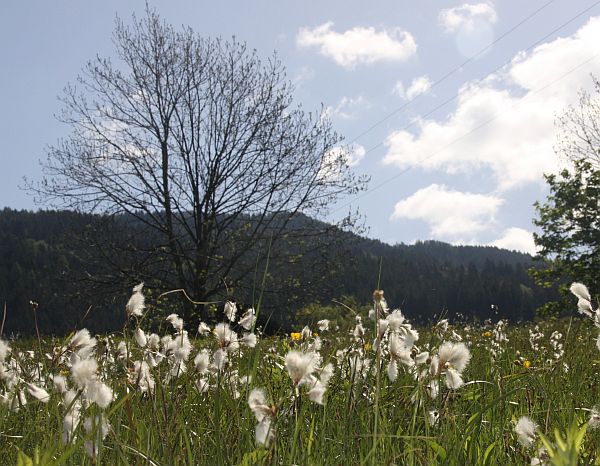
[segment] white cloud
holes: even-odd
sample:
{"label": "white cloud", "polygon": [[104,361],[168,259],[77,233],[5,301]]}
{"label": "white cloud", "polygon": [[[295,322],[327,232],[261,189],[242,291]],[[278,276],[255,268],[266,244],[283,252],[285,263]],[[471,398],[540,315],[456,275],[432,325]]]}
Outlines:
{"label": "white cloud", "polygon": [[513,227],[505,230],[502,237],[490,243],[491,246],[495,246],[501,248],[518,251],[534,255],[536,254],[536,248],[532,233],[522,228]]}
{"label": "white cloud", "polygon": [[296,42],[299,47],[317,47],[320,54],[333,59],[337,64],[346,68],[352,68],[359,64],[370,64],[381,61],[405,61],[416,54],[417,45],[411,34],[398,28],[378,31],[371,27],[356,27],[340,33],[332,30],[333,22],[327,22],[313,29],[301,28],[296,37]]}
{"label": "white cloud", "polygon": [[337,146],[328,151],[324,156],[322,165],[319,171],[318,177],[322,179],[336,180],[340,177],[341,173],[349,167],[353,167],[358,165],[366,155],[365,147],[357,143],[346,146]]}
{"label": "white cloud", "polygon": [[346,120],[350,120],[355,119],[358,115],[358,111],[362,109],[367,109],[371,106],[370,102],[361,95],[354,97],[343,96],[335,106],[330,106],[326,107],[325,112],[326,115],[331,118],[340,118]]}
{"label": "white cloud", "polygon": [[400,98],[405,99],[406,99],[406,93],[404,85],[402,81],[398,80],[394,86],[392,93],[399,96]]}
{"label": "white cloud", "polygon": [[431,88],[432,83],[427,75],[424,75],[414,79],[409,87],[406,92],[406,97],[410,100],[426,92]]}
{"label": "white cloud", "polygon": [[396,220],[402,218],[425,221],[429,226],[431,235],[437,238],[455,239],[465,235],[472,235],[488,229],[494,225],[494,215],[505,200],[494,195],[477,194],[449,189],[444,185],[433,184],[425,188],[421,189],[410,196],[396,203],[391,219]]}
{"label": "white cloud", "polygon": [[492,3],[478,3],[476,4],[463,4],[462,6],[441,10],[438,18],[440,23],[447,32],[455,32],[463,28],[471,29],[475,28],[478,21],[484,21],[491,24],[497,23],[497,15]]}
{"label": "white cloud", "polygon": [[355,143],[350,146],[347,156],[347,164],[352,167],[358,165],[362,160],[366,154],[366,150],[365,150],[364,146]]}
{"label": "white cloud", "polygon": [[397,95],[406,100],[411,100],[419,95],[423,94],[429,90],[433,84],[427,75],[424,75],[413,79],[407,90],[405,90],[402,82],[398,81],[395,86],[393,92]]}
{"label": "white cloud", "polygon": [[307,66],[303,66],[296,74],[292,79],[292,82],[295,88],[298,89],[304,85],[308,81],[314,78],[316,72],[311,68]]}
{"label": "white cloud", "polygon": [[556,171],[560,163],[553,149],[556,132],[553,120],[570,104],[576,102],[579,88],[591,86],[590,73],[600,74],[600,59],[596,59],[570,73],[566,74],[598,53],[597,45],[600,41],[600,18],[592,18],[572,36],[555,40],[537,47],[531,53],[519,53],[509,66],[483,81],[467,83],[459,92],[457,107],[444,121],[417,119],[417,134],[402,130],[391,133],[386,140],[387,152],[383,162],[404,168],[413,166],[428,170],[441,170],[447,173],[481,173],[482,169],[491,170],[500,191],[532,183],[544,184],[543,173]]}

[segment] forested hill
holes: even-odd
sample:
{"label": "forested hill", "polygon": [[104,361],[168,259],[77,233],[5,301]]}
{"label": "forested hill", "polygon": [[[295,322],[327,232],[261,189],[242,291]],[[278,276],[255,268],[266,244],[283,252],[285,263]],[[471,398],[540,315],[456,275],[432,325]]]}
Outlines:
{"label": "forested hill", "polygon": [[[349,299],[359,305],[368,303],[378,280],[381,261],[381,285],[391,306],[401,307],[411,319],[426,321],[442,314],[480,319],[506,317],[514,321],[532,318],[536,308],[553,297],[553,292],[536,287],[526,271],[535,265],[531,256],[492,247],[456,246],[434,241],[417,242],[413,245],[391,245],[339,231],[338,251],[327,256],[327,278],[319,267],[310,267],[311,255],[296,261],[271,261],[262,306],[269,314],[272,327],[287,329],[297,324],[295,312],[313,303],[331,304],[332,299]],[[94,217],[68,212],[41,211],[33,212],[5,209],[0,212],[0,305],[6,304],[7,313],[3,334],[17,333],[30,334],[35,330],[30,300],[40,303],[37,315],[40,330],[45,333],[62,334],[83,325],[97,332],[121,329],[123,323],[123,307],[135,278],[124,284],[118,293],[99,295],[86,285],[86,279],[94,275],[95,267],[85,261],[91,247],[71,239],[88,228]],[[249,277],[246,283],[237,288],[235,299],[249,305],[256,299],[256,277]],[[299,223],[313,220],[301,218]],[[279,287],[284,282],[293,285]]]}

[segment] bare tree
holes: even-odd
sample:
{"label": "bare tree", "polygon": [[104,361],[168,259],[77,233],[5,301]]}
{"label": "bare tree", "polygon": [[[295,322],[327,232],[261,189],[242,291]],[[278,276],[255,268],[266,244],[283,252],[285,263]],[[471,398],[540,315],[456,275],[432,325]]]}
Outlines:
{"label": "bare tree", "polygon": [[600,82],[597,77],[591,76],[595,90],[592,94],[582,89],[579,93],[579,100],[578,105],[568,107],[564,114],[559,117],[557,123],[559,134],[557,153],[562,157],[571,162],[582,161],[587,161],[596,169],[600,169]]}
{"label": "bare tree", "polygon": [[255,266],[251,257],[264,252],[285,233],[289,236],[288,223],[300,213],[322,219],[335,200],[364,188],[366,179],[354,176],[347,165],[348,153],[324,112],[308,113],[293,102],[293,90],[276,55],[264,62],[242,42],[203,38],[187,28],[177,31],[149,10],[144,18],[129,26],[117,19],[114,37],[118,62],[98,57],[87,64],[75,85],[68,85],[63,96],[64,110],[60,119],[72,127],[71,135],[51,147],[43,164],[44,180],[32,187],[46,204],[100,214],[126,230],[130,220],[114,220],[120,216],[135,220],[134,235],[145,235],[144,247],[135,246],[141,263],[152,264],[164,287],[182,287],[196,300],[208,299]]}

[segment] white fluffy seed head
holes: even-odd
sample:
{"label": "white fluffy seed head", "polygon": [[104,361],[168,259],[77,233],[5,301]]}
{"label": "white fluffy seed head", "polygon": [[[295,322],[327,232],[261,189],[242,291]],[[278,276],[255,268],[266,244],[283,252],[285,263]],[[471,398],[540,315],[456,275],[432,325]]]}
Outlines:
{"label": "white fluffy seed head", "polygon": [[248,404],[250,408],[255,416],[257,421],[260,422],[266,417],[271,415],[271,408],[268,406],[266,396],[263,390],[259,388],[254,388],[250,392],[248,400]]}
{"label": "white fluffy seed head", "polygon": [[11,349],[7,342],[1,339],[0,340],[0,364],[4,362],[6,359],[11,350]]}
{"label": "white fluffy seed head", "polygon": [[262,419],[257,425],[255,431],[255,437],[257,445],[263,446],[268,448],[275,436],[275,428],[271,424],[271,418],[267,416]]}
{"label": "white fluffy seed head", "polygon": [[173,313],[168,316],[167,315],[166,321],[170,323],[177,332],[181,332],[183,330],[184,322],[177,314]]}
{"label": "white fluffy seed head", "polygon": [[230,322],[234,322],[237,312],[237,308],[236,303],[231,301],[227,301],[224,306],[224,313],[227,318]]}
{"label": "white fluffy seed head", "polygon": [[589,301],[591,301],[591,296],[587,288],[584,284],[576,282],[575,282],[571,284],[570,289],[571,293],[575,295],[578,299],[583,299]]}
{"label": "white fluffy seed head", "polygon": [[194,359],[194,364],[196,372],[203,374],[207,371],[210,363],[210,358],[208,350],[204,349],[198,353]]}
{"label": "white fluffy seed head", "polygon": [[297,386],[302,383],[304,379],[315,371],[318,361],[318,357],[313,353],[305,353],[293,350],[286,355],[285,361],[285,365],[289,375],[295,385]]}
{"label": "white fluffy seed head", "polygon": [[324,404],[323,397],[327,387],[317,380],[312,387],[307,393],[311,401],[318,404],[322,405]]}
{"label": "white fluffy seed head", "polygon": [[518,421],[515,427],[515,431],[521,444],[526,447],[530,447],[535,439],[535,430],[537,429],[537,425],[530,418],[526,416],[522,416]]}
{"label": "white fluffy seed head", "polygon": [[328,319],[318,320],[317,325],[318,327],[321,332],[329,330],[330,321]]}
{"label": "white fluffy seed head", "polygon": [[466,367],[471,357],[470,352],[466,345],[461,342],[457,343],[453,342],[444,342],[439,349],[438,356],[439,354],[439,362],[440,366],[449,367],[453,368],[461,374]]}
{"label": "white fluffy seed head", "polygon": [[113,393],[112,389],[102,382],[97,380],[88,384],[86,390],[85,395],[88,400],[97,404],[101,408],[107,408],[109,404],[113,401]]}
{"label": "white fluffy seed head", "polygon": [[249,308],[244,314],[241,318],[238,323],[242,327],[246,330],[251,330],[252,326],[253,326],[256,320],[256,316],[255,318],[256,313],[254,309],[253,308]]}
{"label": "white fluffy seed head", "polygon": [[95,346],[97,342],[96,339],[91,337],[89,331],[86,329],[81,329],[75,333],[71,339],[69,344],[69,348],[74,351],[82,351],[89,350]]}
{"label": "white fluffy seed head", "polygon": [[90,383],[97,379],[97,368],[98,370],[97,362],[91,358],[78,360],[71,368],[71,376],[76,385],[80,388],[83,388]]}
{"label": "white fluffy seed head", "polygon": [[50,396],[46,390],[38,386],[31,383],[27,383],[27,388],[30,395],[34,398],[44,403],[48,402],[50,398]]}
{"label": "white fluffy seed head", "polygon": [[388,377],[391,382],[393,382],[397,379],[398,373],[397,363],[395,360],[391,360],[388,365],[387,370]]}
{"label": "white fluffy seed head", "polygon": [[145,308],[145,298],[142,293],[142,289],[145,284],[142,282],[134,287],[131,295],[126,305],[126,313],[127,317],[133,317],[131,316],[141,317]]}
{"label": "white fluffy seed head", "polygon": [[211,331],[210,326],[203,322],[200,322],[199,326],[198,327],[198,333],[201,335],[205,335]]}
{"label": "white fluffy seed head", "polygon": [[137,344],[142,348],[146,347],[146,346],[148,342],[145,332],[139,327],[135,329],[134,336]]}
{"label": "white fluffy seed head", "polygon": [[256,346],[257,342],[257,338],[255,334],[253,333],[245,333],[243,337],[239,342],[241,344],[248,347],[253,348]]}

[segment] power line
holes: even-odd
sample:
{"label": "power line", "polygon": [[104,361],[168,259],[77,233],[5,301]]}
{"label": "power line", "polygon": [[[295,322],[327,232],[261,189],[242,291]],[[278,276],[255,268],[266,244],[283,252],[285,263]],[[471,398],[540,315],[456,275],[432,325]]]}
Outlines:
{"label": "power line", "polygon": [[[592,5],[571,18],[539,39],[524,50],[526,53],[569,24],[577,19],[599,4],[600,4],[600,0],[598,0]],[[453,95],[423,115],[419,115],[420,118],[425,118],[431,115],[441,108],[455,100],[459,96],[458,92]],[[492,70],[484,76],[474,81],[475,84],[483,81],[513,61],[511,58]],[[368,149],[365,153],[366,155],[383,145],[383,141]],[[400,128],[399,131],[403,131],[415,125],[414,120],[412,122]],[[375,125],[370,128],[373,128],[377,125]],[[366,134],[366,131],[361,134]],[[384,118],[381,122],[385,121]],[[355,138],[351,143],[355,141]]]}
{"label": "power line", "polygon": [[[470,130],[422,159],[422,161],[428,160],[458,142],[464,139],[501,116],[505,114],[508,110],[512,110],[522,104],[523,101],[531,96],[539,93],[560,81],[575,71],[597,58],[600,53],[594,55],[590,58],[572,68],[568,71],[549,83],[535,90],[531,91],[522,99],[514,104],[507,110],[496,114]],[[360,200],[376,190],[382,187],[406,173],[417,165],[411,165],[393,176],[388,178],[374,187],[369,189],[362,194],[355,197],[352,201],[332,210],[331,213],[335,212],[351,205],[355,201]]]}
{"label": "power line", "polygon": [[[600,4],[599,0],[578,13],[527,47],[524,51],[527,52],[595,7]],[[417,165],[412,165],[403,170],[374,187],[368,189],[360,195],[355,196],[353,200],[334,209],[330,212],[330,214],[349,206],[355,201],[359,200],[404,174]],[[423,160],[427,160],[436,155],[443,150],[498,118],[502,114],[498,114],[440,149],[424,158]],[[472,57],[467,62],[471,60],[507,35],[542,9],[552,2],[548,2],[512,28],[492,43]],[[373,125],[350,142],[350,144],[354,142],[360,137],[391,117],[416,99],[415,97],[404,105]],[[420,117],[425,118],[429,116],[458,97],[460,93],[457,93]],[[541,88],[535,91],[530,92],[527,97],[543,90],[595,58],[595,56],[571,70],[556,80]],[[483,81],[511,62],[511,58],[481,78],[475,80],[475,83]],[[436,85],[460,68],[460,66],[449,72],[442,78],[434,83]],[[365,151],[365,155],[383,145],[383,141]],[[414,125],[414,121],[399,129],[399,131],[403,131]],[[518,105],[518,103],[510,107],[513,108]]]}
{"label": "power line", "polygon": [[[511,28],[505,32],[492,42],[490,43],[456,67],[449,71],[443,76],[432,83],[430,89],[434,88],[469,63],[485,52],[497,43],[510,34],[523,24],[554,2],[556,0],[550,0],[539,8],[534,11]],[[396,114],[407,107],[420,96],[416,96],[394,110],[383,118],[375,123],[364,131],[359,134],[348,143],[351,144]]]}

